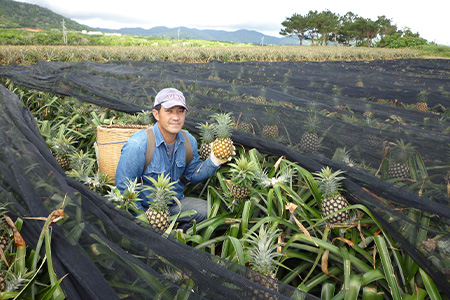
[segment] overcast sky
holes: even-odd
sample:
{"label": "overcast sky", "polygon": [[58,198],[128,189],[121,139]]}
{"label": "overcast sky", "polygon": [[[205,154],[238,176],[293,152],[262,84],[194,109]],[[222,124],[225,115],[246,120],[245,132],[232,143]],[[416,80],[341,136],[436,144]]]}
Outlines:
{"label": "overcast sky", "polygon": [[214,29],[230,31],[241,29],[255,30],[265,34],[280,37],[278,33],[282,27],[280,23],[295,13],[305,15],[311,10],[323,11],[327,9],[336,14],[343,15],[350,11],[362,17],[374,20],[383,15],[390,19],[401,29],[408,27],[415,33],[428,40],[439,44],[450,45],[450,17],[450,1],[446,0],[413,1],[385,0],[370,1],[352,0],[322,0],[312,1],[290,0],[279,1],[257,0],[232,0],[222,1],[200,0],[129,0],[125,1],[97,0],[20,0],[20,1],[39,5],[89,27],[96,27],[112,29],[118,29],[128,27],[140,27],[147,29],[158,26],[173,28],[182,26],[200,29]]}

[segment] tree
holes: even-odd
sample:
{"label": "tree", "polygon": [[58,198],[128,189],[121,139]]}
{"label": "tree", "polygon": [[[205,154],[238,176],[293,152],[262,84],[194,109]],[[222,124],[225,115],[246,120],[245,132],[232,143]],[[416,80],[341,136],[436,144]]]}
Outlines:
{"label": "tree", "polygon": [[303,43],[304,38],[305,40],[305,33],[309,30],[307,18],[298,14],[294,14],[281,23],[285,28],[281,29],[280,34],[284,36],[289,36],[296,35],[299,39],[300,43],[300,47]]}
{"label": "tree", "polygon": [[392,24],[392,20],[388,19],[383,15],[384,16],[378,16],[378,18],[376,22],[378,24],[379,28],[380,39],[382,39],[386,36],[395,33],[397,30],[397,26]]}
{"label": "tree", "polygon": [[363,42],[365,38],[367,42],[367,47],[370,47],[372,43],[373,38],[377,36],[379,32],[379,26],[376,22],[371,20],[372,19],[359,17],[355,20],[354,24],[356,32],[358,32],[357,36],[361,43],[362,42]]}
{"label": "tree", "polygon": [[359,16],[351,12],[347,12],[345,15],[340,17],[340,21],[341,25],[338,31],[337,40],[343,44],[347,46],[350,46],[351,41],[356,39],[357,37],[357,33],[354,25],[355,21],[358,17]]}
{"label": "tree", "polygon": [[335,14],[328,10],[322,12],[317,15],[316,23],[317,31],[321,34],[320,38],[321,44],[326,46],[327,44],[328,39],[331,34],[333,34],[335,38],[335,44],[337,47],[337,33],[340,27],[339,16]]}

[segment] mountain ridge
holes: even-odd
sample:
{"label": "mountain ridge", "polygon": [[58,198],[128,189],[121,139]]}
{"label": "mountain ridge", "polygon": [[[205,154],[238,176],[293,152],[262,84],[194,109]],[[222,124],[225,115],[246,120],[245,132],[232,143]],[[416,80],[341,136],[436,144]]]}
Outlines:
{"label": "mountain ridge", "polygon": [[271,45],[299,45],[299,39],[292,37],[275,37],[264,34],[254,30],[242,29],[231,31],[208,29],[200,29],[184,27],[171,28],[164,26],[159,26],[148,29],[140,28],[142,27],[130,28],[113,29],[94,27],[84,25],[65,17],[39,5],[9,0],[0,0],[0,28],[20,28],[25,27],[46,30],[62,30],[62,20],[68,31],[96,30],[105,33],[119,33],[127,35],[146,37],[150,36],[175,39],[189,39],[226,42]]}
{"label": "mountain ridge", "polygon": [[184,26],[172,28],[164,26],[159,26],[146,29],[139,27],[115,29],[101,28],[97,27],[93,29],[103,32],[110,33],[118,33],[139,36],[151,36],[176,39],[193,39],[239,43],[263,44],[267,45],[271,44],[276,45],[298,45],[299,43],[298,38],[288,37],[280,37],[280,38],[267,35],[254,30],[242,29],[231,31],[208,29],[200,29],[184,27]]}

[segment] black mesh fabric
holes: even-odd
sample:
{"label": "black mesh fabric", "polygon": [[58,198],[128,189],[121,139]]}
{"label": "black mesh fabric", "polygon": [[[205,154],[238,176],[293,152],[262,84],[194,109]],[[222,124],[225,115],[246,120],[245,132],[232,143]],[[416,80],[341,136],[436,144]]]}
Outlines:
{"label": "black mesh fabric", "polygon": [[[169,86],[179,88],[185,95],[190,109],[185,126],[191,133],[198,133],[197,123],[206,121],[215,112],[232,112],[237,122],[251,122],[252,132],[248,133],[237,129],[233,132],[234,143],[268,154],[282,155],[313,173],[325,166],[345,170],[344,187],[348,198],[353,204],[360,203],[368,207],[392,236],[432,278],[446,295],[450,296],[450,267],[436,263],[437,256],[415,241],[423,220],[428,218],[427,238],[447,242],[450,238],[449,180],[450,160],[450,118],[441,113],[448,111],[450,96],[450,61],[434,59],[402,59],[396,60],[314,62],[250,62],[228,63],[217,61],[202,63],[111,61],[106,63],[84,62],[77,63],[41,62],[33,66],[8,65],[0,67],[0,76],[9,78],[19,85],[56,94],[73,96],[83,101],[132,114],[149,109],[153,98],[160,89]],[[55,266],[58,275],[70,274],[63,284],[69,299],[113,299],[118,297],[120,286],[109,285],[120,275],[122,284],[135,284],[137,290],[142,289],[142,298],[153,297],[162,292],[172,296],[181,292],[190,293],[190,299],[246,299],[246,294],[260,288],[244,277],[247,269],[153,233],[122,212],[100,196],[65,176],[40,136],[30,113],[12,93],[1,87],[2,127],[1,178],[2,198],[12,203],[10,210],[20,216],[46,216],[62,202],[61,194],[67,195],[65,211],[70,217],[62,225],[53,225]],[[385,146],[400,139],[411,143],[422,158],[428,172],[426,181],[410,182],[409,188],[396,186],[394,180],[385,180],[373,174],[381,168]],[[304,122],[312,111],[327,112],[315,114],[319,119],[320,147],[312,153],[305,152],[301,144],[301,138],[306,129]],[[196,284],[192,291],[185,290],[162,277],[157,270],[169,266],[193,279]],[[26,240],[35,243],[42,224],[37,221],[27,221],[23,230]],[[302,297],[313,298],[281,283],[277,299]],[[337,148],[351,149],[352,164],[333,159]],[[268,138],[262,130],[271,120],[279,127],[279,136]],[[96,256],[96,246],[110,251],[115,259],[107,262]],[[416,102],[425,96],[432,113],[413,109]],[[140,269],[152,274],[152,278],[140,277]],[[367,116],[376,122],[367,123]]]}

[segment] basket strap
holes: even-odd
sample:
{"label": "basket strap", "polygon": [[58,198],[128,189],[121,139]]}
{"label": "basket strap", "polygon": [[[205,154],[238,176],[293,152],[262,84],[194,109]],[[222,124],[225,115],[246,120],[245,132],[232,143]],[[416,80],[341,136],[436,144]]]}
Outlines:
{"label": "basket strap", "polygon": [[[148,128],[147,129],[147,147],[145,159],[146,163],[143,172],[144,172],[149,165],[151,163],[155,146],[155,136],[153,130],[153,126]],[[186,132],[182,131],[182,133],[186,141],[184,144],[186,156],[186,166],[189,164],[193,157],[193,153],[190,141],[188,136]]]}

